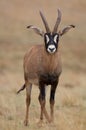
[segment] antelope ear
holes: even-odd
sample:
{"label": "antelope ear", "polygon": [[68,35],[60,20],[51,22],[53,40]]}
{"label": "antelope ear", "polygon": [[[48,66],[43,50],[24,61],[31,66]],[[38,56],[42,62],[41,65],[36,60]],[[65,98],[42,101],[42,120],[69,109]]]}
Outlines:
{"label": "antelope ear", "polygon": [[70,26],[66,26],[62,31],[59,31],[59,35],[61,36],[66,33],[72,28],[75,28],[75,25],[68,25]]}
{"label": "antelope ear", "polygon": [[28,26],[27,27],[27,28],[32,29],[38,34],[43,37],[44,36],[44,32],[40,29],[35,26],[31,25],[30,25]]}

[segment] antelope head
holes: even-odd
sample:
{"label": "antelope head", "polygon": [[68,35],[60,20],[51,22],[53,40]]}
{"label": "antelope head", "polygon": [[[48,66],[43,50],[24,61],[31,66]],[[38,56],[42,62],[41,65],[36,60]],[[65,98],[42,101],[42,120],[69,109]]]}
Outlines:
{"label": "antelope head", "polygon": [[72,28],[76,28],[75,27],[74,25],[70,25],[65,27],[61,30],[58,30],[59,25],[61,21],[61,12],[58,8],[58,16],[56,22],[54,26],[53,31],[51,31],[46,20],[46,19],[41,11],[40,10],[40,15],[44,24],[46,31],[46,32],[43,31],[37,27],[32,25],[28,26],[27,27],[27,28],[31,28],[32,29],[38,34],[43,37],[44,37],[45,46],[46,50],[49,54],[52,54],[56,52],[58,48],[59,37],[66,33],[67,32]]}

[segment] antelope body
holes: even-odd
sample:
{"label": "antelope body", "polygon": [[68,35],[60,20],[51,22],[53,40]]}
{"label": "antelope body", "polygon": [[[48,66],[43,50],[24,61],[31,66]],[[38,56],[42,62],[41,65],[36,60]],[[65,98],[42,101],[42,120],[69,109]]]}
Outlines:
{"label": "antelope body", "polygon": [[[39,100],[41,107],[40,119],[42,122],[43,118],[43,114],[45,116],[48,122],[52,122],[54,119],[54,110],[55,96],[55,92],[59,81],[59,77],[61,73],[62,69],[61,59],[60,57],[59,46],[58,41],[59,43],[59,38],[69,30],[75,27],[74,25],[70,25],[66,27],[61,31],[59,31],[57,32],[59,24],[60,24],[61,18],[61,13],[59,9],[58,10],[58,15],[53,31],[51,32],[47,22],[42,12],[40,10],[40,15],[45,26],[46,32],[45,34],[42,30],[41,30],[35,26],[31,25],[26,28],[32,28],[35,32],[43,37],[44,37],[44,44],[40,45],[36,45],[31,48],[26,54],[24,58],[24,73],[25,83],[21,89],[16,93],[18,93],[25,88],[26,88],[26,110],[25,125],[29,124],[28,123],[29,115],[29,109],[31,97],[31,92],[32,84],[38,85],[39,87],[40,94],[39,95]],[[49,116],[45,107],[46,99],[46,91],[45,93],[46,87],[47,85],[51,85],[50,98],[50,116]]]}
{"label": "antelope body", "polygon": [[[24,61],[24,68],[25,76],[25,80],[29,79],[29,82],[34,84],[39,85],[39,81],[41,77],[42,76],[46,76],[46,78],[48,78],[47,76],[55,76],[53,75],[57,76],[60,75],[61,71],[61,65],[60,56],[59,52],[54,54],[55,55],[51,55],[47,54],[46,50],[45,49],[44,45],[35,45],[37,46],[33,46],[25,56]],[[33,73],[34,71],[34,75]],[[49,84],[48,82],[47,84]]]}

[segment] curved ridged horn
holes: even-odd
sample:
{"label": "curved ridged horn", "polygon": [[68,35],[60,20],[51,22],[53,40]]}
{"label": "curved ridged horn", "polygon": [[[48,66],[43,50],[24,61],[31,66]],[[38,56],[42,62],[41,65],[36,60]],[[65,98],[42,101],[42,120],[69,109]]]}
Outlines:
{"label": "curved ridged horn", "polygon": [[61,12],[58,8],[58,16],[53,30],[53,33],[56,33],[61,20]]}
{"label": "curved ridged horn", "polygon": [[40,15],[45,26],[46,32],[49,33],[51,32],[49,28],[48,24],[42,12],[40,10]]}

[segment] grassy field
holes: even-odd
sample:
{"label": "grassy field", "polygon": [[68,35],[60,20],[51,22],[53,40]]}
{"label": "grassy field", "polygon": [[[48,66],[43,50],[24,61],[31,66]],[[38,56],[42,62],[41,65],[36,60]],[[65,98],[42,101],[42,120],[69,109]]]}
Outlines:
{"label": "grassy field", "polygon": [[[55,0],[51,1],[47,0],[30,0],[0,0],[0,130],[39,130],[37,129],[44,130],[82,130],[86,130],[86,34],[86,0]],[[55,113],[55,124],[54,126],[50,124],[46,124],[46,119],[43,126],[39,127],[37,123],[39,119],[40,111],[40,106],[38,101],[38,97],[39,91],[37,87],[33,85],[32,96],[32,100],[30,108],[30,126],[25,127],[23,123],[25,115],[25,90],[20,95],[16,95],[16,91],[21,87],[24,82],[23,75],[23,59],[24,55],[29,48],[34,44],[43,43],[43,39],[39,36],[33,33],[33,31],[28,31],[25,26],[32,24],[36,25],[44,30],[44,27],[42,23],[41,19],[39,15],[39,9],[43,10],[43,11],[46,16],[48,21],[52,28],[54,26],[57,14],[57,8],[60,8],[62,12],[62,21],[60,27],[61,29],[64,25],[75,24],[76,28],[72,30],[60,39],[60,48],[62,59],[63,68],[63,72],[60,78],[60,80],[56,94]],[[49,88],[48,86],[47,95],[47,101],[46,105],[49,112]]]}

